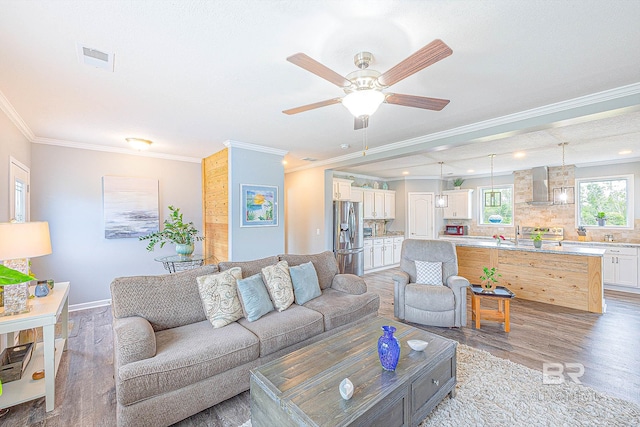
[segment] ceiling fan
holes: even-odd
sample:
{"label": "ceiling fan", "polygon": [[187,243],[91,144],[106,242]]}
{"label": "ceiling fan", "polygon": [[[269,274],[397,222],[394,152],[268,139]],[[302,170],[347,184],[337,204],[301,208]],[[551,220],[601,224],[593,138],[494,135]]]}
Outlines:
{"label": "ceiling fan", "polygon": [[334,104],[341,103],[355,116],[355,130],[368,127],[368,119],[377,109],[382,102],[393,104],[438,111],[442,110],[450,101],[445,99],[434,98],[383,92],[387,88],[421,70],[449,56],[453,53],[450,47],[437,38],[384,73],[368,68],[373,60],[373,55],[368,52],[362,52],[355,55],[354,62],[359,69],[344,77],[303,53],[297,53],[287,58],[288,61],[334,84],[343,89],[346,95],[282,111],[290,115]]}

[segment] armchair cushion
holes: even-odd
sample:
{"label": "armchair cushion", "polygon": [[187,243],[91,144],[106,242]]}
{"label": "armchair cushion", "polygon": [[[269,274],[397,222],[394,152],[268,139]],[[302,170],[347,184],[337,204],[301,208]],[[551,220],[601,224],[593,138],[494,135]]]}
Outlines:
{"label": "armchair cushion", "polygon": [[442,274],[442,262],[432,262],[416,260],[415,262],[416,268],[416,283],[420,284],[441,286],[443,285]]}
{"label": "armchair cushion", "polygon": [[453,310],[455,303],[454,293],[448,287],[442,286],[431,286],[420,284],[408,284],[405,289],[405,304],[416,309],[433,312],[449,311]]}

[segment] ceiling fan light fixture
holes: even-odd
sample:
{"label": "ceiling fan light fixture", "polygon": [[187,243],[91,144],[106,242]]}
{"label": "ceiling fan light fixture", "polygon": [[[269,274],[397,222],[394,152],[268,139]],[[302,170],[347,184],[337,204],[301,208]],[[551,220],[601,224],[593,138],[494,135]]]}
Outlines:
{"label": "ceiling fan light fixture", "polygon": [[343,98],[342,103],[354,117],[358,118],[364,116],[371,116],[384,101],[385,95],[380,91],[373,89],[356,90],[348,94]]}
{"label": "ceiling fan light fixture", "polygon": [[143,150],[147,150],[150,146],[152,143],[152,141],[138,138],[126,138],[126,140],[130,145],[133,149],[141,151]]}

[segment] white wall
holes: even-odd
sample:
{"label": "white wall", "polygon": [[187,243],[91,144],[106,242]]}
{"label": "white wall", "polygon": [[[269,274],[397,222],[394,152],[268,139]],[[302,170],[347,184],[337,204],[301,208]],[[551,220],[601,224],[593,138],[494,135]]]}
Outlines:
{"label": "white wall", "polygon": [[9,215],[9,190],[10,186],[9,181],[9,165],[11,156],[28,167],[31,167],[31,144],[2,111],[0,113],[0,222],[6,222],[10,220]]}
{"label": "white wall", "polygon": [[[164,221],[168,214],[167,205],[173,205],[180,208],[185,220],[191,221],[201,231],[202,217],[201,164],[130,155],[35,144],[32,148],[31,182],[32,186],[32,219],[49,221],[53,254],[33,259],[32,269],[38,278],[52,278],[58,281],[71,281],[70,305],[110,299],[109,284],[115,277],[135,275],[151,275],[167,273],[159,262],[154,261],[154,257],[175,253],[175,248],[169,245],[151,252],[146,251],[146,242],[135,239],[104,239],[102,176],[109,175],[154,178],[159,180],[159,196],[160,222]],[[198,242],[196,252],[201,252],[201,246]]]}
{"label": "white wall", "polygon": [[[325,191],[325,171],[321,168],[314,168],[295,172],[287,173],[284,180],[287,201],[285,209],[286,223],[286,253],[308,254],[321,252],[331,248],[331,244],[327,242],[326,234],[331,232],[331,225],[327,226],[326,217],[327,203]],[[330,212],[332,206],[328,206]]]}
{"label": "white wall", "polygon": [[[275,154],[230,146],[229,150],[230,162],[230,177],[231,217],[229,235],[231,239],[230,260],[237,261],[251,260],[285,253],[285,224],[284,207],[288,203],[284,189],[284,168],[282,164],[283,156]],[[241,184],[274,186],[278,187],[278,226],[249,227],[240,227],[241,219]]]}

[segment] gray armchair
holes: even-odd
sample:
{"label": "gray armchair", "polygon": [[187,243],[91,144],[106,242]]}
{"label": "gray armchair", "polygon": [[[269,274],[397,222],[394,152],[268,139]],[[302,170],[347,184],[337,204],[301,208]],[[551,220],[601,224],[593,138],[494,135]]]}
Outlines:
{"label": "gray armchair", "polygon": [[[410,322],[432,326],[453,327],[459,327],[466,326],[466,304],[467,298],[466,289],[470,284],[468,280],[458,275],[458,267],[457,256],[454,244],[450,242],[439,240],[427,240],[405,239],[401,251],[400,272],[393,274],[392,278],[394,282],[394,314],[397,318]],[[442,262],[442,276],[443,286],[416,284],[416,261]]]}

